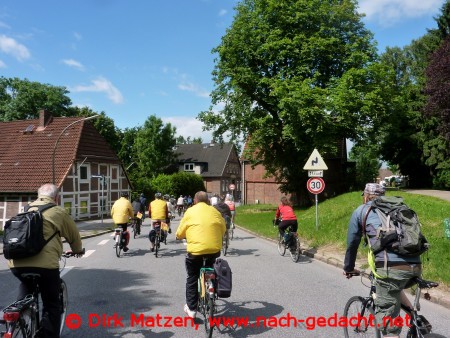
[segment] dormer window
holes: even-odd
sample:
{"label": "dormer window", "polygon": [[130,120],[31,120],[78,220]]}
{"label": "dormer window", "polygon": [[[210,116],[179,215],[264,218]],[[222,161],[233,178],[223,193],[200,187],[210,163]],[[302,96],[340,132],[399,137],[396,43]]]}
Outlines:
{"label": "dormer window", "polygon": [[193,172],[194,170],[194,164],[192,163],[185,163],[184,166],[184,171],[188,171]]}

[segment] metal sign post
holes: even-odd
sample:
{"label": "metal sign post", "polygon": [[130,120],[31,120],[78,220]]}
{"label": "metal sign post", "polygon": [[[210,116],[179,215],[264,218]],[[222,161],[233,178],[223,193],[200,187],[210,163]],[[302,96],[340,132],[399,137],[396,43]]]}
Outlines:
{"label": "metal sign post", "polygon": [[318,194],[322,192],[323,191],[325,187],[325,183],[323,179],[319,177],[311,177],[307,182],[307,188],[310,193],[315,194],[316,217],[316,229],[317,231],[319,225],[318,218]]}
{"label": "metal sign post", "polygon": [[307,188],[310,193],[315,194],[316,220],[316,229],[317,231],[319,226],[318,215],[318,194],[322,192],[325,187],[325,183],[323,179],[323,171],[328,169],[322,157],[319,153],[317,149],[314,149],[305,165],[303,169],[308,171],[309,180],[307,182]]}

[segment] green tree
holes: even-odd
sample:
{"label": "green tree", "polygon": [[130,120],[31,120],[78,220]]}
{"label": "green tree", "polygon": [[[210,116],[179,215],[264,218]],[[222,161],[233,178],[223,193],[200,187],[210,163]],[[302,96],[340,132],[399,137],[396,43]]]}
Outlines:
{"label": "green tree", "polygon": [[350,152],[350,159],[356,161],[355,182],[355,187],[358,187],[360,189],[364,188],[365,184],[369,182],[376,182],[376,179],[378,176],[379,169],[381,168],[381,163],[378,158],[378,150],[376,146],[370,145],[358,145],[354,146]]}
{"label": "green tree", "polygon": [[45,109],[51,112],[53,116],[71,116],[69,109],[72,102],[67,95],[70,92],[64,87],[59,87],[30,81],[26,79],[0,77],[0,121],[9,121],[16,120],[35,119],[39,117],[39,110]]}
{"label": "green tree", "polygon": [[164,125],[161,119],[153,115],[147,119],[142,127],[137,131],[134,144],[137,161],[137,170],[139,170],[140,174],[147,177],[154,177],[161,173],[166,173],[173,165],[176,161],[176,157],[173,150],[176,144],[175,134],[177,129],[169,123]]}
{"label": "green tree", "polygon": [[450,35],[441,43],[441,45],[431,57],[430,62],[426,70],[426,86],[425,91],[427,95],[427,102],[424,109],[425,115],[428,119],[435,122],[433,125],[437,127],[427,134],[435,137],[428,137],[425,143],[425,155],[427,159],[427,164],[433,169],[434,175],[434,186],[441,188],[450,188],[450,84]]}
{"label": "green tree", "polygon": [[232,141],[248,138],[247,157],[254,165],[262,162],[269,174],[274,175],[284,191],[306,193],[305,182],[305,172],[302,168],[312,150],[317,147],[323,156],[336,153],[336,142],[345,138],[357,139],[364,132],[372,128],[374,119],[383,117],[385,110],[384,105],[388,91],[382,86],[386,83],[383,70],[376,62],[376,52],[371,33],[366,30],[356,9],[357,2],[352,0],[245,0],[237,5],[234,21],[218,47],[213,50],[217,55],[213,78],[216,86],[212,93],[212,105],[224,104],[224,108],[218,112],[212,106],[209,111],[200,113],[199,118],[220,142],[224,133],[229,133]]}

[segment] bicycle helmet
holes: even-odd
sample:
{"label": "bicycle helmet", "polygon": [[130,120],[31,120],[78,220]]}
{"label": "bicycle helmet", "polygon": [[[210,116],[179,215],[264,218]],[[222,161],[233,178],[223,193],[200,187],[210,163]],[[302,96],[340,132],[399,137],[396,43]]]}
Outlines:
{"label": "bicycle helmet", "polygon": [[129,196],[128,192],[126,191],[125,191],[121,193],[121,197],[123,197],[128,198]]}
{"label": "bicycle helmet", "polygon": [[155,198],[157,199],[161,199],[162,195],[160,192],[156,192],[158,193],[155,193]]}
{"label": "bicycle helmet", "polygon": [[168,201],[170,197],[168,194],[165,194],[163,197],[164,200]]}

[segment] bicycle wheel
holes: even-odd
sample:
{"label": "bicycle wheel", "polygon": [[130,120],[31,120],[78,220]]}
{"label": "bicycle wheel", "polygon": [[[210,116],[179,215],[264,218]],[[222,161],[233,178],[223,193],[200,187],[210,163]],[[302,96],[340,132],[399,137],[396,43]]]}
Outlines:
{"label": "bicycle wheel", "polygon": [[213,321],[215,308],[215,303],[213,298],[206,294],[205,299],[206,303],[204,309],[204,320],[206,335],[209,338],[211,338],[213,333],[214,327]]}
{"label": "bicycle wheel", "polygon": [[284,256],[286,251],[286,247],[283,241],[283,236],[279,234],[278,238],[278,242],[277,246],[279,254],[282,256]]}
{"label": "bicycle wheel", "polygon": [[158,253],[160,245],[160,234],[157,233],[155,237],[155,256],[158,257]]}
{"label": "bicycle wheel", "polygon": [[61,279],[60,290],[61,312],[60,334],[60,336],[65,326],[65,320],[67,312],[68,300],[68,295],[67,286],[64,280]]}
{"label": "bicycle wheel", "polygon": [[229,231],[230,235],[229,237],[231,241],[234,237],[234,223],[232,223],[230,228]]}
{"label": "bicycle wheel", "polygon": [[117,236],[116,237],[116,256],[119,257],[120,257],[120,256],[122,249],[122,242],[121,244],[122,240],[121,241],[122,237],[122,234],[121,234]]}
{"label": "bicycle wheel", "polygon": [[[380,332],[376,327],[374,310],[371,305],[371,302],[367,303],[363,297],[358,296],[354,296],[349,299],[346,304],[344,310],[343,316],[349,321],[348,325],[344,326],[344,334],[345,338],[356,337],[381,338]],[[350,319],[353,318],[360,318],[361,322],[356,323]]]}
{"label": "bicycle wheel", "polygon": [[222,243],[222,251],[224,256],[226,256],[228,247],[228,239],[229,237],[228,230],[224,233]]}
{"label": "bicycle wheel", "polygon": [[31,303],[27,308],[23,310],[12,334],[12,338],[21,338],[34,337],[35,333],[37,329],[38,323],[36,315],[36,307],[34,303]]}
{"label": "bicycle wheel", "polygon": [[136,239],[137,235],[137,225],[135,220],[132,226],[133,230],[133,238]]}
{"label": "bicycle wheel", "polygon": [[298,238],[299,237],[295,237],[295,248],[293,245],[293,250],[291,247],[290,250],[290,255],[293,262],[298,262],[300,255],[300,242]]}

